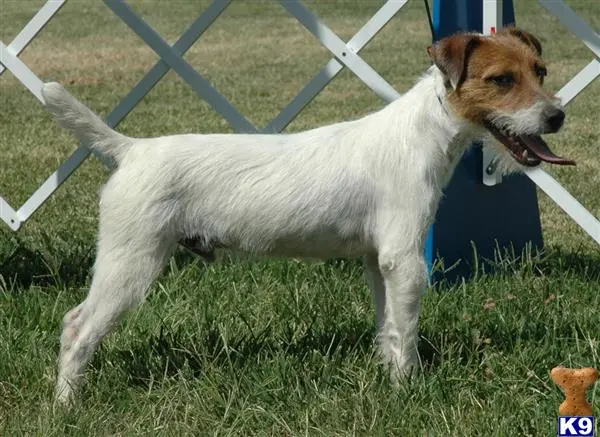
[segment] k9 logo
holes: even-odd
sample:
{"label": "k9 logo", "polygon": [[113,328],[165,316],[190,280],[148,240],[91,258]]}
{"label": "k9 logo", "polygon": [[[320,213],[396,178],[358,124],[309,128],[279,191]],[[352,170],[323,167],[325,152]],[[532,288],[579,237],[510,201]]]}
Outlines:
{"label": "k9 logo", "polygon": [[579,437],[583,436],[588,437],[592,437],[595,435],[594,418],[590,416],[586,417],[580,417],[560,416],[558,419],[558,437]]}

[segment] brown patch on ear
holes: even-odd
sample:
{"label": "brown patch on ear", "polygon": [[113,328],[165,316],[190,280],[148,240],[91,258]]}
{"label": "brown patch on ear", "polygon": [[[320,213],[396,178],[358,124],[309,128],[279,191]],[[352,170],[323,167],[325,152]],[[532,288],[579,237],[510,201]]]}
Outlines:
{"label": "brown patch on ear", "polygon": [[458,91],[460,87],[466,80],[468,76],[468,70],[469,60],[473,52],[481,41],[477,35],[465,34],[458,34],[443,39],[427,49],[429,55],[436,66],[448,77],[454,88]]}
{"label": "brown patch on ear", "polygon": [[530,47],[538,56],[542,56],[542,47],[540,41],[532,34],[523,30],[519,29],[515,27],[509,27],[502,30],[502,32],[518,39]]}

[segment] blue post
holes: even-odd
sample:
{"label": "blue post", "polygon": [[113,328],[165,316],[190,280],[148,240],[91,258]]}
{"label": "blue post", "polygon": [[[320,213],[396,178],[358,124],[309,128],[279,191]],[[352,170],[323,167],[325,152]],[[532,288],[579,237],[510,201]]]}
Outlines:
{"label": "blue post", "polygon": [[[482,182],[482,146],[475,144],[465,155],[458,166],[446,190],[438,211],[435,223],[429,233],[426,249],[426,257],[430,270],[436,258],[443,259],[446,269],[460,260],[458,267],[444,275],[435,271],[432,280],[444,279],[452,280],[472,274],[475,261],[480,265],[484,264],[486,259],[494,260],[494,252],[498,249],[511,248],[518,256],[528,244],[541,249],[543,244],[536,189],[535,185],[524,175],[515,175],[504,177],[502,182],[494,186],[485,186]],[[434,0],[433,11],[433,26],[438,39],[460,31],[482,31],[483,0]],[[503,0],[503,25],[515,24],[512,0]],[[473,245],[478,253],[475,259]]]}

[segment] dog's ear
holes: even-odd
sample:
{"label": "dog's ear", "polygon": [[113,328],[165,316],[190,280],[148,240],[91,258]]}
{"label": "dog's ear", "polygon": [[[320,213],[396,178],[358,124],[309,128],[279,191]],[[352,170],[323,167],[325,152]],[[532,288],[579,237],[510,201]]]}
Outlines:
{"label": "dog's ear", "polygon": [[473,52],[480,42],[479,36],[472,34],[459,34],[442,39],[426,49],[434,64],[446,75],[454,89],[459,90],[460,86],[465,82],[468,76],[468,68],[469,60]]}
{"label": "dog's ear", "polygon": [[507,27],[500,32],[516,38],[517,38],[524,43],[530,47],[538,56],[542,56],[542,46],[538,38],[537,38],[532,34],[523,30],[519,29],[515,27]]}

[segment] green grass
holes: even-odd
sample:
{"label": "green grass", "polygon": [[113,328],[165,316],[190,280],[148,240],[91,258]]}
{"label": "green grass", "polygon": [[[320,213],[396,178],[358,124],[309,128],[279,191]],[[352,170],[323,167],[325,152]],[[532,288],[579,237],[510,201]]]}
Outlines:
{"label": "green grass", "polygon": [[[496,273],[479,272],[472,280],[457,284],[437,284],[423,298],[420,348],[425,370],[416,378],[394,390],[377,363],[374,348],[374,312],[359,262],[347,261],[320,263],[224,259],[207,267],[182,252],[174,258],[140,310],[132,313],[104,343],[92,361],[78,405],[72,411],[53,411],[52,396],[61,317],[84,298],[89,283],[97,221],[97,191],[108,176],[97,160],[89,160],[17,234],[3,227],[0,233],[0,435],[226,435],[391,436],[555,435],[557,407],[564,397],[548,376],[555,365],[599,367],[600,253],[596,244],[543,194],[539,194],[547,252],[520,261],[500,260]],[[275,2],[237,1],[185,57],[255,123],[264,126],[331,56]],[[100,2],[71,0],[21,57],[43,80],[59,80],[101,115],[107,114],[158,58]],[[57,128],[35,99],[7,72],[0,79],[0,191],[15,207],[21,204],[76,146],[72,138]],[[554,150],[579,161],[577,169],[549,169],[595,216],[600,214],[597,104],[600,94],[598,81],[570,105],[566,127],[551,139]],[[172,73],[119,126],[126,134],[150,136],[171,133],[229,131],[229,126]],[[430,40],[422,3],[413,0],[363,52],[365,59],[401,92],[429,65],[424,49]],[[542,39],[550,73],[549,87],[556,90],[592,59],[592,54],[534,2],[517,2],[517,21]],[[293,131],[354,117],[381,107],[382,103],[352,75],[344,71],[289,128]],[[207,1],[138,1],[130,3],[172,43]],[[381,1],[307,2],[339,34],[348,39],[380,5]],[[43,2],[39,1],[3,1],[0,10],[0,41],[9,42]],[[568,2],[596,29],[600,28],[600,3],[584,0]],[[600,410],[597,387],[587,394]]]}

